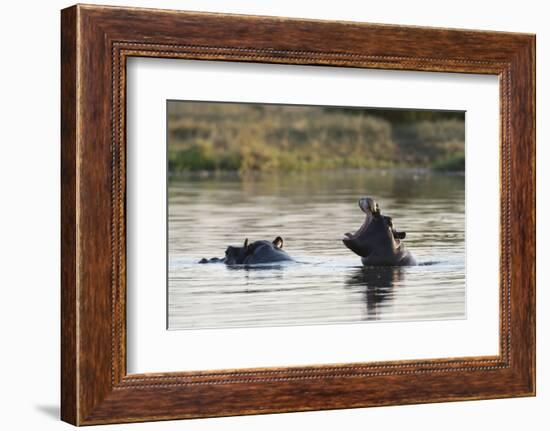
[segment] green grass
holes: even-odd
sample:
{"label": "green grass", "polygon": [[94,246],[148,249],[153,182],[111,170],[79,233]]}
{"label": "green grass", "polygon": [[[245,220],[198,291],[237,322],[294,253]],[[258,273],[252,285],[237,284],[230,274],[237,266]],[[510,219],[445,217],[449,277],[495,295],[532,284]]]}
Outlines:
{"label": "green grass", "polygon": [[[202,171],[275,172],[303,171],[348,168],[431,167],[438,169],[464,150],[464,116],[445,113],[415,111],[415,115],[398,115],[394,112],[320,107],[189,102],[168,102],[168,160],[170,173]],[[460,166],[450,164],[453,170]]]}

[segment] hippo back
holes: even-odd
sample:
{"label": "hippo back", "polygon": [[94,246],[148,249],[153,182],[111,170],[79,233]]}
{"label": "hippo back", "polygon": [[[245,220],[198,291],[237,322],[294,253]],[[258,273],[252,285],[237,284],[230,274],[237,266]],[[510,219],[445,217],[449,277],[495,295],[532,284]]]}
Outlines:
{"label": "hippo back", "polygon": [[243,263],[247,265],[256,264],[265,264],[284,261],[291,261],[292,259],[285,251],[280,248],[275,246],[272,242],[266,241],[256,241],[249,245],[249,252]]}

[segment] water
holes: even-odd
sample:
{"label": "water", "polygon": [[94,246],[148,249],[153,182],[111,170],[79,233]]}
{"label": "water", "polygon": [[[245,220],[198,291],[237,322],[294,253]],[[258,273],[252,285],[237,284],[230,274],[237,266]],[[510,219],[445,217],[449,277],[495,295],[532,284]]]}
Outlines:
{"label": "water", "polygon": [[[168,329],[183,329],[352,323],[372,321],[402,321],[465,318],[465,225],[464,176],[405,170],[383,171],[364,170],[280,175],[262,175],[242,179],[235,175],[199,178],[171,179],[169,183]],[[383,214],[393,217],[395,229],[407,232],[405,244],[422,265],[416,267],[363,269],[359,258],[342,244],[343,233],[357,229],[365,219],[356,202],[364,195],[373,196],[380,204]],[[284,238],[284,249],[297,261],[266,268],[233,268],[220,264],[197,264],[200,257],[222,257],[228,245],[241,246],[244,240],[274,239],[278,234]]]}

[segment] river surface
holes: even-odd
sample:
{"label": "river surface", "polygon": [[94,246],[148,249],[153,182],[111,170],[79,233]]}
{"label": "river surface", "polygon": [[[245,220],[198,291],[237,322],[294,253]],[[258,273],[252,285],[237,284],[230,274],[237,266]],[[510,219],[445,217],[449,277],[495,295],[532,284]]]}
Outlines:
{"label": "river surface", "polygon": [[[464,176],[407,170],[363,170],[280,175],[260,175],[243,178],[232,174],[170,179],[168,194],[168,329],[185,329],[351,323],[375,321],[404,321],[465,318],[465,209]],[[373,196],[379,203],[383,214],[391,216],[396,230],[407,232],[405,243],[421,265],[415,267],[366,269],[361,266],[360,258],[345,247],[341,240],[345,232],[357,230],[365,218],[356,201],[363,196]],[[223,264],[197,264],[201,257],[223,257],[227,245],[241,246],[247,237],[250,242],[261,239],[273,240],[277,236],[284,237],[284,249],[297,261],[266,268],[227,267]]]}

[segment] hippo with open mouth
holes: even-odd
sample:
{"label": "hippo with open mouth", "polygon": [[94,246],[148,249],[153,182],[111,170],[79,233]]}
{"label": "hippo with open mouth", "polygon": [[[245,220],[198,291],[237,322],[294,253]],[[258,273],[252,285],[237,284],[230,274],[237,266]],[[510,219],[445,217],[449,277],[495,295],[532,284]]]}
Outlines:
{"label": "hippo with open mouth", "polygon": [[246,238],[242,247],[229,246],[226,250],[224,258],[213,258],[209,259],[203,258],[198,263],[224,263],[227,265],[243,265],[266,264],[287,261],[294,261],[283,249],[283,239],[278,235],[272,242],[263,240],[256,241],[249,244]]}
{"label": "hippo with open mouth", "polygon": [[406,237],[406,232],[399,232],[395,230],[391,217],[383,216],[380,211],[378,203],[373,199],[369,197],[365,197],[359,200],[359,207],[366,215],[365,220],[360,228],[354,233],[346,233],[343,242],[348,248],[361,257],[362,262],[364,266],[410,266],[418,264],[415,259],[405,246],[402,240]]}

